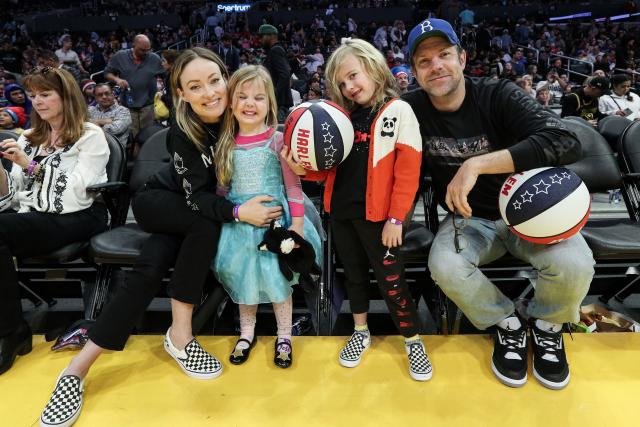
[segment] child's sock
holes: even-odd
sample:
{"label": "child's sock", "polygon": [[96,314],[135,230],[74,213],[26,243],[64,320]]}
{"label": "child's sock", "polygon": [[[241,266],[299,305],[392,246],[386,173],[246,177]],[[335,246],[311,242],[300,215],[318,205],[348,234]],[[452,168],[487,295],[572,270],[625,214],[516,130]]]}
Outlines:
{"label": "child's sock", "polygon": [[[252,343],[254,336],[255,332],[256,316],[258,305],[249,305],[239,304],[240,318],[240,325],[241,327],[240,338],[244,339]],[[241,341],[235,346],[239,349],[245,349],[249,348],[249,344],[243,341]]]}
{"label": "child's sock", "polygon": [[292,321],[292,298],[290,297],[283,302],[273,304],[275,316],[276,316],[278,341],[285,339],[291,341]]}
{"label": "child's sock", "polygon": [[368,324],[365,323],[364,325],[356,325],[354,326],[354,330],[362,334],[369,336],[370,334],[370,332],[368,328]]}
{"label": "child's sock", "polygon": [[416,343],[421,341],[420,338],[421,337],[417,334],[411,337],[404,337],[405,345],[408,346],[411,344]]}
{"label": "child's sock", "polygon": [[556,333],[561,331],[563,325],[561,324],[554,323],[545,321],[541,319],[537,319],[536,322],[536,327],[541,330],[546,331],[548,331]]}

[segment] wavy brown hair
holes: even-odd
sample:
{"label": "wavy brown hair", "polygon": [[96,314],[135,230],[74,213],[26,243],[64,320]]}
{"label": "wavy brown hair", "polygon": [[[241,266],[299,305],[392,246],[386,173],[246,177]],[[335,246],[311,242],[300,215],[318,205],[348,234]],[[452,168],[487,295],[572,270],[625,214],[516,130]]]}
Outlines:
{"label": "wavy brown hair", "polygon": [[220,70],[226,83],[229,79],[229,75],[226,66],[219,56],[207,49],[198,47],[194,47],[186,50],[181,53],[173,64],[170,77],[170,82],[175,108],[175,119],[178,126],[187,136],[192,143],[203,153],[206,146],[200,141],[206,140],[207,136],[205,125],[201,119],[192,109],[189,103],[184,101],[178,94],[178,89],[183,90],[180,81],[183,72],[187,65],[195,59],[200,58],[216,63]]}
{"label": "wavy brown hair", "polygon": [[393,98],[398,96],[396,81],[391,72],[382,53],[369,43],[360,39],[351,39],[346,41],[334,51],[327,62],[325,74],[327,87],[331,100],[348,110],[352,110],[355,106],[354,102],[346,98],[342,93],[336,82],[338,70],[341,65],[347,57],[352,56],[356,57],[369,77],[374,81],[376,90],[373,110],[377,110],[387,98]]}
{"label": "wavy brown hair", "polygon": [[[88,114],[87,106],[78,84],[72,75],[64,69],[47,67],[37,67],[23,80],[23,85],[26,91],[30,92],[37,91],[54,91],[61,97],[63,118],[58,145],[68,145],[77,142],[84,132]],[[31,145],[38,146],[49,142],[52,130],[51,125],[40,117],[34,108],[31,113],[31,130],[27,137]]]}

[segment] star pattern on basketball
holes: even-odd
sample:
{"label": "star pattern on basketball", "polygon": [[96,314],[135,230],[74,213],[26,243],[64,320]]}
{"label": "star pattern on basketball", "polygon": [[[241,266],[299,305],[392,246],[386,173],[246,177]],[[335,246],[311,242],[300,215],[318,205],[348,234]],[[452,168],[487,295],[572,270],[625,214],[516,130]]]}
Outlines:
{"label": "star pattern on basketball", "polygon": [[563,178],[557,174],[555,174],[550,177],[552,185],[553,184],[561,184]]}
{"label": "star pattern on basketball", "polygon": [[534,194],[545,193],[543,194],[548,194],[548,190],[551,185],[552,184],[547,184],[542,178],[539,183],[533,185],[534,189],[535,187],[536,193]]}
{"label": "star pattern on basketball", "polygon": [[333,158],[329,158],[325,160],[325,168],[331,168],[336,162]]}
{"label": "star pattern on basketball", "polygon": [[321,124],[322,130],[324,131],[328,131],[330,127],[330,124],[327,122],[325,122]]}
{"label": "star pattern on basketball", "polygon": [[567,172],[563,172],[562,175],[563,178],[570,179],[571,177],[571,175]]}
{"label": "star pattern on basketball", "polygon": [[[522,201],[522,203],[532,202],[532,199],[534,195],[528,191],[527,191],[521,195]],[[526,197],[527,195],[528,197],[528,198]]]}
{"label": "star pattern on basketball", "polygon": [[334,136],[329,132],[328,133],[323,135],[325,144],[326,143],[332,143],[332,140]]}
{"label": "star pattern on basketball", "polygon": [[337,150],[332,144],[327,147],[324,148],[325,152],[325,155],[329,157],[333,157],[333,156]]}
{"label": "star pattern on basketball", "polygon": [[520,210],[521,208],[522,203],[520,201],[516,200],[517,201],[514,201],[512,205],[513,205],[515,211],[516,210]]}

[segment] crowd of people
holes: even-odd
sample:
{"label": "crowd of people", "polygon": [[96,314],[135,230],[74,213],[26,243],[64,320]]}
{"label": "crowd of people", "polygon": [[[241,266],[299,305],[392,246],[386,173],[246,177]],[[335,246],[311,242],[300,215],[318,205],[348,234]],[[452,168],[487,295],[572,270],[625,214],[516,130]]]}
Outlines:
{"label": "crowd of people", "polygon": [[[527,383],[528,348],[532,346],[534,378],[550,390],[567,387],[571,376],[562,334],[564,323],[575,322],[594,273],[592,253],[580,233],[548,247],[525,241],[509,231],[498,211],[498,192],[509,173],[576,162],[581,154],[579,139],[548,107],[559,99],[563,114],[596,120],[606,113],[638,118],[640,98],[630,93],[631,78],[614,72],[620,62],[635,69],[634,33],[614,24],[556,27],[506,20],[476,27],[466,7],[453,20],[466,22],[461,33],[446,20],[429,17],[417,23],[361,24],[351,17],[342,23],[334,14],[317,15],[309,26],[293,21],[283,25],[264,23],[251,31],[243,23],[217,20],[203,47],[153,53],[159,36],[151,31],[117,37],[108,46],[99,35],[49,37],[58,47],[40,46],[31,53],[19,52],[20,75],[0,69],[4,87],[0,123],[23,124],[19,137],[2,140],[0,156],[12,167],[0,170],[0,373],[31,350],[32,333],[23,317],[13,256],[27,256],[86,239],[106,228],[105,208],[85,188],[105,181],[108,156],[105,131],[123,143],[153,122],[158,99],[169,109],[168,149],[173,160],[133,197],[132,208],[138,224],[152,236],[145,242],[139,258],[88,334],[91,338],[61,374],[39,420],[42,426],[72,425],[82,410],[84,381],[95,361],[107,350],[122,350],[137,319],[150,303],[170,268],[175,268],[169,285],[173,321],[164,338],[164,349],[187,376],[210,380],[222,374],[223,364],[193,337],[191,319],[211,267],[240,310],[240,335],[228,358],[238,366],[248,359],[254,344],[257,304],[273,303],[277,326],[272,363],[285,370],[293,364],[291,279],[286,278],[276,255],[255,250],[274,220],[312,246],[319,257],[322,231],[311,217],[318,214],[302,195],[300,179],[324,182],[324,204],[344,274],[355,329],[337,355],[341,366],[355,369],[373,344],[367,322],[370,267],[404,345],[408,375],[416,381],[429,381],[434,371],[419,331],[421,322],[404,277],[401,247],[425,163],[433,180],[437,201],[448,212],[435,236],[428,260],[433,280],[479,330],[496,329],[490,368],[499,382],[519,388]],[[355,130],[354,147],[344,163],[327,171],[308,171],[295,161],[276,128],[296,102],[319,97],[330,99],[349,112]],[[478,268],[510,252],[539,271],[535,295],[528,305],[518,309]],[[564,59],[549,55],[576,54],[580,46],[585,57],[593,56],[594,70],[579,85]],[[97,61],[102,63],[104,83],[86,79]],[[6,39],[0,57],[6,65],[16,47]],[[9,32],[22,38],[30,36],[18,25]],[[392,132],[382,131],[389,119],[395,124]],[[496,120],[483,120],[489,110]]]}

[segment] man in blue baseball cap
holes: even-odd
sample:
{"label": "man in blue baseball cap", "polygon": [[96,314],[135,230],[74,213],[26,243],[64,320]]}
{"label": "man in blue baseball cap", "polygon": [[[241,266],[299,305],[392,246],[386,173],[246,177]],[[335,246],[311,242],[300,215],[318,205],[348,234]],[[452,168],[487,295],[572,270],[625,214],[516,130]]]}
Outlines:
{"label": "man in blue baseball cap", "polygon": [[[576,162],[581,157],[581,147],[577,138],[558,117],[545,110],[531,97],[510,81],[464,77],[466,55],[453,28],[446,20],[425,19],[414,27],[408,37],[411,71],[422,89],[402,95],[412,107],[419,120],[424,147],[424,164],[432,177],[436,196],[449,215],[440,225],[430,252],[429,267],[433,279],[478,329],[496,328],[491,369],[500,381],[511,387],[522,387],[527,381],[527,317],[530,322],[533,352],[533,372],[538,382],[551,389],[562,389],[568,384],[570,376],[562,335],[562,324],[579,321],[579,307],[588,290],[594,271],[592,254],[581,234],[577,234],[554,245],[541,245],[526,241],[511,233],[499,214],[498,197],[502,184],[510,173],[548,166],[556,166]],[[535,295],[524,310],[517,312],[513,302],[492,284],[478,267],[504,256],[507,252],[531,264],[538,272]]]}

